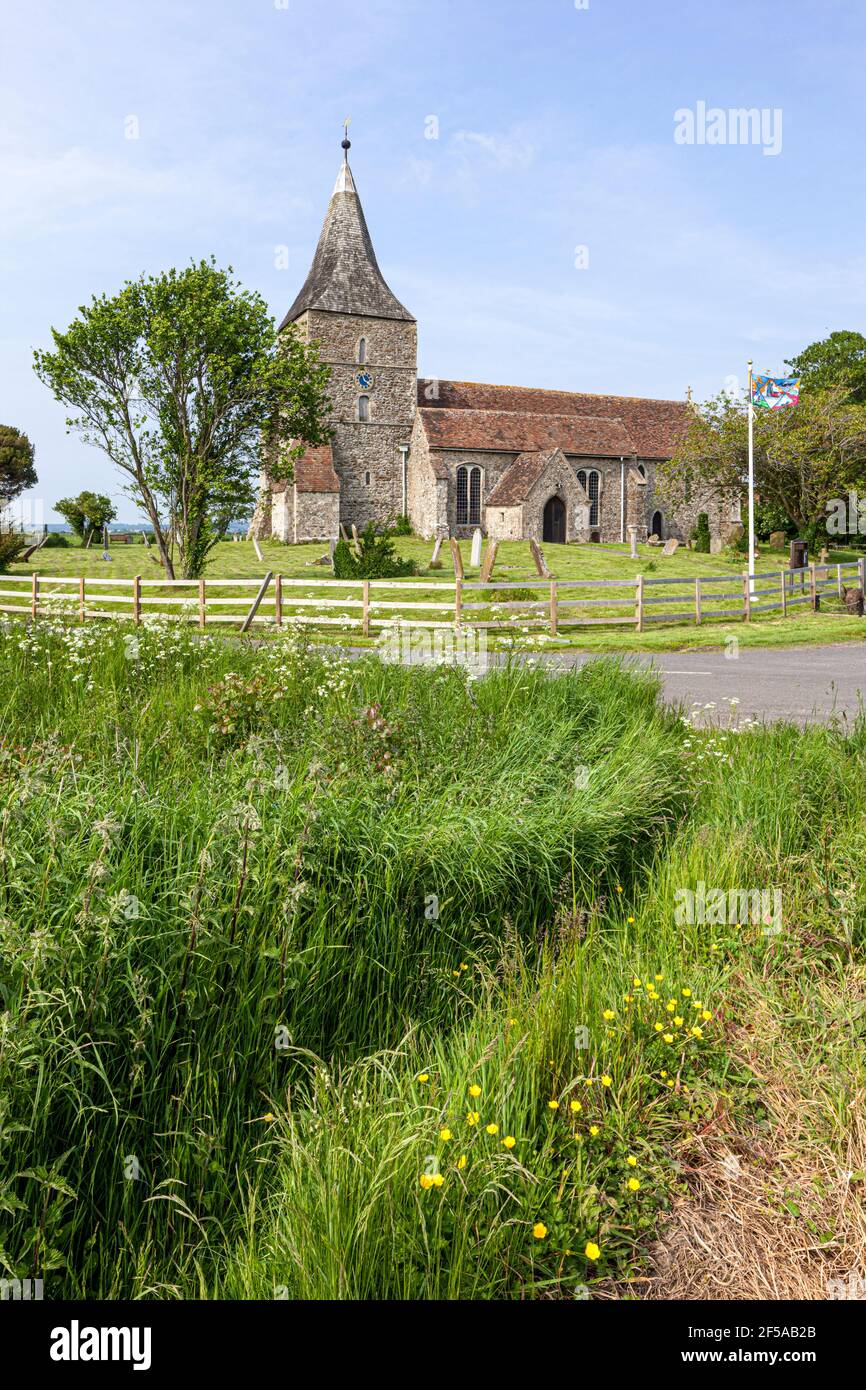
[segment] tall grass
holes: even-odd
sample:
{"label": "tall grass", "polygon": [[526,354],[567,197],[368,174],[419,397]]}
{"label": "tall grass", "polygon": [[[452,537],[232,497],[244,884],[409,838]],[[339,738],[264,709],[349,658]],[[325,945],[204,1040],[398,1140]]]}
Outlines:
{"label": "tall grass", "polygon": [[[138,634],[52,624],[0,636],[3,699],[0,827],[0,1201],[6,1212],[0,1257],[10,1273],[44,1276],[48,1296],[469,1297],[572,1294],[603,1273],[635,1274],[647,1236],[678,1190],[672,1140],[716,1105],[731,1070],[718,1011],[745,951],[763,968],[785,957],[771,940],[673,924],[675,890],[697,878],[748,885],[783,879],[804,922],[821,923],[820,959],[850,955],[863,909],[853,869],[863,844],[858,802],[865,737],[824,731],[726,734],[714,746],[659,707],[654,681],[601,662],[559,680],[516,666],[472,684],[460,673],[326,660],[292,637],[266,648],[191,638],[164,624]],[[669,991],[686,988],[713,1014],[703,1037],[666,1044],[655,1028]]]}

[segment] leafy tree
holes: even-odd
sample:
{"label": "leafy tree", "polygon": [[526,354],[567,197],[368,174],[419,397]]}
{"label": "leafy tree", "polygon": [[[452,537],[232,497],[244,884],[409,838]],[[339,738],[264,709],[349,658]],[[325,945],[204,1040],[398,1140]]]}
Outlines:
{"label": "leafy tree", "polygon": [[65,518],[75,535],[83,540],[88,533],[98,532],[116,518],[116,509],[108,496],[84,490],[74,498],[62,499],[55,504],[55,510]]}
{"label": "leafy tree", "polygon": [[126,477],[125,492],[148,514],[165,573],[174,578],[174,545],[184,578],[202,574],[210,550],[233,517],[251,510],[264,451],[272,478],[291,479],[294,459],[308,446],[327,442],[328,368],[319,361],[317,350],[302,343],[291,327],[278,337],[261,295],[243,289],[211,260],[126,283],[118,295],[94,297],[64,333],[53,330],[54,351],[35,353],[35,372],[57,398],[76,412],[66,423],[88,442],[102,448]]}
{"label": "leafy tree", "polygon": [[[828,505],[836,498],[846,498],[848,491],[866,491],[866,407],[851,401],[845,387],[804,390],[796,407],[756,412],[754,423],[754,458],[756,491],[763,505],[784,517],[797,532],[812,540],[825,526]],[[732,499],[745,493],[748,471],[748,404],[723,395],[708,401],[690,420],[686,434],[670,460],[658,466],[656,483],[660,496],[673,508],[683,503],[686,486],[728,507]]]}
{"label": "leafy tree", "polygon": [[697,523],[692,535],[695,551],[699,553],[709,553],[711,540],[709,517],[706,512],[701,512],[697,518]]}
{"label": "leafy tree", "polygon": [[802,389],[817,390],[844,388],[850,401],[862,404],[866,403],[866,336],[850,331],[838,331],[830,334],[828,338],[810,345],[794,358],[785,363],[792,374],[802,377]]}
{"label": "leafy tree", "polygon": [[12,426],[0,425],[0,508],[4,507],[17,498],[22,492],[36,484],[37,476],[34,465],[35,457],[34,447],[27,435]]}

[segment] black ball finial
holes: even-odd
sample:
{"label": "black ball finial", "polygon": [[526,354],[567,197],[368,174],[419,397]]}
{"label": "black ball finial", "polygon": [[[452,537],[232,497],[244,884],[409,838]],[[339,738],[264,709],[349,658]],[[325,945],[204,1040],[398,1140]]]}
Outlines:
{"label": "black ball finial", "polygon": [[345,152],[345,156],[347,159],[348,151],[351,147],[351,143],[348,137],[348,130],[350,122],[348,118],[344,121],[344,138],[340,145]]}

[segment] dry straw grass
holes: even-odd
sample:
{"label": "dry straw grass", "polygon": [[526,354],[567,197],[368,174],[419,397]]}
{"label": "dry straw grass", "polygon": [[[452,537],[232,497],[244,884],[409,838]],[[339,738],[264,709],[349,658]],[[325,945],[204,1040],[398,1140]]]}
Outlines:
{"label": "dry straw grass", "polygon": [[[814,1048],[799,1050],[771,997],[758,993],[755,980],[741,980],[743,1008],[736,1013],[753,1021],[731,1031],[730,1044],[737,1061],[753,1074],[767,1120],[737,1134],[724,1104],[701,1133],[684,1140],[679,1157],[690,1195],[678,1198],[661,1238],[652,1246],[650,1275],[626,1285],[613,1285],[605,1292],[609,1298],[637,1297],[645,1301],[708,1300],[825,1300],[830,1280],[842,1280],[850,1288],[863,1279],[866,1263],[866,1134],[862,1075],[856,1072],[853,1050],[847,1053],[844,1038],[824,1035]],[[844,1009],[855,1024],[863,1008],[865,986],[862,968],[844,971]],[[828,1018],[839,1011],[840,997],[816,985],[816,1007]]]}

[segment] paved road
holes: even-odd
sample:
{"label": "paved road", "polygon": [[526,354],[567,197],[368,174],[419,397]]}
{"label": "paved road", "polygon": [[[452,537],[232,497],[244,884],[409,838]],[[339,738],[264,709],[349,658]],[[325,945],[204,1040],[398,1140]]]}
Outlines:
{"label": "paved road", "polygon": [[[828,719],[834,714],[852,721],[866,704],[866,643],[842,643],[828,646],[803,646],[785,649],[740,647],[737,659],[728,659],[723,651],[699,651],[626,656],[623,662],[656,667],[663,675],[665,700],[690,707],[696,702],[717,706],[709,715],[728,712],[730,698],[740,701],[737,709],[740,719],[753,716],[769,719],[785,719],[799,723]],[[593,657],[589,654],[552,653],[542,660],[557,665],[580,666]]]}

